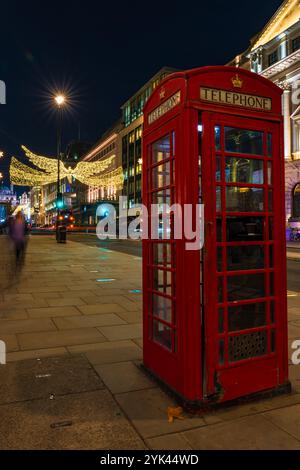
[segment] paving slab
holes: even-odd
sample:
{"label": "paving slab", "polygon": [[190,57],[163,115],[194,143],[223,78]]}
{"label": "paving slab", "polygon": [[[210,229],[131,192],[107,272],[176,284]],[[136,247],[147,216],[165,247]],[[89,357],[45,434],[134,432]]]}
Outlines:
{"label": "paving slab", "polygon": [[36,450],[108,450],[141,450],[147,447],[132,427],[118,407],[108,391],[104,390],[57,397],[53,400],[47,399],[34,400],[16,404],[4,405],[0,407],[1,418],[0,423],[0,449],[13,450],[31,449]]}
{"label": "paving slab", "polygon": [[157,384],[153,381],[133,362],[120,362],[122,363],[107,364],[95,366],[95,369],[105,384],[113,394],[121,393],[138,390],[157,387]]}
{"label": "paving slab", "polygon": [[165,450],[163,451],[170,450],[192,450],[192,447],[181,433],[175,433],[149,439],[146,439],[146,443],[151,450]]}
{"label": "paving slab", "polygon": [[137,324],[133,324],[117,326],[109,327],[110,326],[104,327],[98,327],[99,330],[108,340],[113,341],[129,339],[134,339],[142,337],[142,323]]}
{"label": "paving slab", "polygon": [[51,307],[47,306],[44,308],[28,308],[27,310],[30,318],[41,318],[50,317],[52,318],[60,316],[66,317],[69,316],[81,315],[81,313],[77,308],[73,306],[57,307]]}
{"label": "paving slab", "polygon": [[89,315],[105,313],[116,313],[124,311],[123,307],[116,303],[112,303],[102,304],[98,303],[94,305],[90,305],[80,306],[77,308],[85,315]]}
{"label": "paving slab", "polygon": [[57,330],[54,324],[51,319],[45,318],[47,319],[36,319],[14,320],[6,320],[0,319],[0,336],[3,334],[12,334],[30,332],[55,331]]}
{"label": "paving slab", "polygon": [[155,437],[166,434],[174,433],[193,428],[199,428],[206,425],[203,418],[196,416],[184,415],[184,419],[175,419],[173,423],[168,423],[168,407],[178,407],[176,403],[157,387],[150,389],[119,394],[116,395],[116,399],[125,413],[143,438]]}
{"label": "paving slab", "polygon": [[53,321],[59,330],[66,329],[84,328],[91,327],[119,325],[126,324],[126,322],[116,314],[102,314],[98,315],[97,314],[93,315],[88,316],[84,315],[72,317],[62,317],[54,318]]}
{"label": "paving slab", "polygon": [[242,418],[222,424],[218,424],[204,427],[205,428],[184,432],[183,435],[193,449],[198,450],[300,450],[300,442],[292,436],[279,428],[264,417],[259,415],[249,417]]}
{"label": "paving slab", "polygon": [[283,408],[271,411],[264,414],[264,416],[279,428],[295,438],[300,442],[300,404],[297,405]]}
{"label": "paving slab", "polygon": [[[112,342],[106,342],[98,345],[97,350],[93,350],[87,351],[86,356],[93,365],[108,364],[141,359],[142,353],[141,349],[132,341],[114,341]],[[68,348],[71,353],[73,348]]]}
{"label": "paving slab", "polygon": [[86,359],[82,356],[64,356],[57,357],[34,359],[23,361],[9,363],[0,367],[0,404],[10,403],[41,398],[48,398],[53,394],[54,396],[100,389],[104,388],[103,383]]}
{"label": "paving slab", "polygon": [[10,352],[19,350],[19,344],[17,338],[17,336],[12,334],[2,334],[0,328],[0,340],[4,342],[6,346],[6,352]]}
{"label": "paving slab", "polygon": [[66,348],[62,347],[57,347],[59,348],[40,349],[36,350],[21,351],[11,352],[7,353],[6,358],[7,362],[22,361],[28,359],[35,359],[39,358],[57,356],[68,355],[69,353]]}
{"label": "paving slab", "polygon": [[20,345],[20,349],[24,350],[48,348],[52,347],[73,345],[91,343],[106,341],[104,337],[96,328],[80,328],[82,329],[62,330],[53,332],[31,333],[18,334],[18,340]]}

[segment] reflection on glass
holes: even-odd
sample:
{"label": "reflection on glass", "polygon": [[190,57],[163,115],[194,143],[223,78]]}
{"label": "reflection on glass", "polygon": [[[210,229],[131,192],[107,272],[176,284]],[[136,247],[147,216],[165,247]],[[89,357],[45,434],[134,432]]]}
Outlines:
{"label": "reflection on glass", "polygon": [[227,270],[230,271],[244,270],[259,269],[263,269],[265,266],[264,247],[262,246],[248,245],[250,246],[236,246],[227,248]]}
{"label": "reflection on glass", "polygon": [[263,155],[263,132],[249,130],[230,127],[225,127],[225,148],[226,152],[258,155]]}
{"label": "reflection on glass", "polygon": [[153,251],[153,264],[157,265],[161,265],[167,267],[171,265],[172,264],[172,260],[171,256],[172,252],[172,245],[169,243],[155,243],[152,245]]}
{"label": "reflection on glass", "polygon": [[222,157],[218,156],[216,158],[216,181],[221,181],[221,158]]}
{"label": "reflection on glass", "polygon": [[253,274],[249,275],[229,276],[227,280],[228,301],[248,300],[246,299],[265,298],[265,274]]}
{"label": "reflection on glass", "polygon": [[219,212],[222,210],[221,195],[221,187],[217,186],[216,189],[216,211]]}
{"label": "reflection on glass", "polygon": [[264,190],[259,188],[235,187],[226,187],[226,207],[227,211],[232,212],[260,212],[264,210]]}
{"label": "reflection on glass", "polygon": [[267,155],[268,157],[272,157],[272,134],[268,134],[267,137]]}
{"label": "reflection on glass", "polygon": [[153,164],[166,159],[170,158],[170,139],[169,135],[167,135],[152,144],[152,162]]}
{"label": "reflection on glass", "polygon": [[153,340],[166,348],[170,350],[172,350],[172,332],[171,328],[155,320],[153,320]]}
{"label": "reflection on glass", "polygon": [[260,241],[264,239],[264,217],[249,217],[231,217],[227,218],[227,241],[241,241]]}
{"label": "reflection on glass", "polygon": [[167,271],[156,269],[154,270],[153,271],[153,289],[160,292],[164,294],[171,295],[172,293],[172,273],[169,271]]}
{"label": "reflection on glass", "polygon": [[171,185],[170,184],[170,161],[167,162],[152,169],[152,185],[153,189]]}
{"label": "reflection on glass", "polygon": [[215,126],[215,147],[216,151],[222,150],[221,149],[221,130],[220,126]]}
{"label": "reflection on glass", "polygon": [[240,331],[253,328],[260,327],[266,325],[266,303],[259,303],[255,304],[242,305],[228,308],[228,327],[230,332]]}
{"label": "reflection on glass", "polygon": [[225,174],[226,182],[233,183],[241,183],[260,184],[264,184],[263,160],[242,158],[227,157],[225,164]]}
{"label": "reflection on glass", "polygon": [[163,190],[157,191],[152,194],[152,203],[155,204],[161,205],[164,204],[171,205],[171,193],[169,189],[165,189]]}
{"label": "reflection on glass", "polygon": [[153,294],[152,296],[153,304],[153,315],[169,323],[173,322],[172,321],[172,302],[170,299]]}
{"label": "reflection on glass", "polygon": [[272,169],[272,162],[268,162],[268,184],[271,185],[272,185],[273,180]]}

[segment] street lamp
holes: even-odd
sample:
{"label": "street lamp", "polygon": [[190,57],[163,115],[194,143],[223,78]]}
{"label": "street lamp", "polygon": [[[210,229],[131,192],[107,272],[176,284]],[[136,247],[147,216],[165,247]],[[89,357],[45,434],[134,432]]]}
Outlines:
{"label": "street lamp", "polygon": [[57,215],[56,234],[58,240],[58,229],[59,211],[63,206],[63,199],[60,186],[60,168],[61,152],[62,130],[62,109],[66,100],[63,94],[57,94],[54,99],[56,104],[58,108],[58,116],[57,139],[57,162],[58,166],[57,177],[57,196],[56,201],[57,211]]}

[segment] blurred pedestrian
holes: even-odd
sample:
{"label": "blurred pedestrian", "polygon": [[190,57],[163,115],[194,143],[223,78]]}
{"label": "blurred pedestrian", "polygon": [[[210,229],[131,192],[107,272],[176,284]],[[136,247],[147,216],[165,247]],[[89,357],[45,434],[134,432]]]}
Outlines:
{"label": "blurred pedestrian", "polygon": [[17,269],[21,269],[23,265],[25,257],[26,243],[26,231],[27,233],[25,218],[22,212],[18,212],[15,217],[10,219],[9,224],[9,235],[12,242],[15,254],[15,261]]}

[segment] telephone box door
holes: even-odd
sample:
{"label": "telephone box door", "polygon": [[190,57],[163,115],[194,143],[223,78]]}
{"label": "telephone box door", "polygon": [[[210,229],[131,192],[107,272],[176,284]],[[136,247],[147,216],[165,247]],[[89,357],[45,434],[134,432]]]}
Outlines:
{"label": "telephone box door", "polygon": [[284,196],[279,189],[282,185],[283,171],[280,155],[280,124],[212,113],[202,113],[202,163],[206,234],[204,250],[204,320],[206,352],[204,360],[204,394],[206,398],[216,396],[218,401],[225,401],[275,387],[284,382],[284,365],[286,361],[283,338],[286,333],[286,307],[282,293],[286,288],[286,275],[279,270],[284,264],[285,250],[280,218],[284,217]]}

